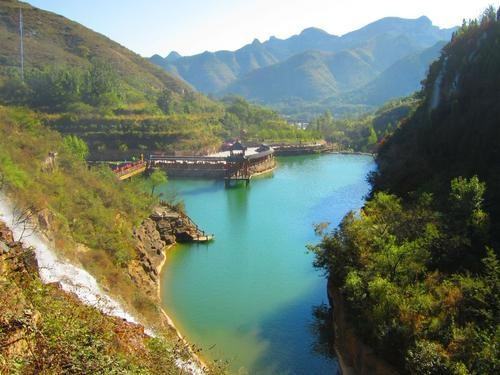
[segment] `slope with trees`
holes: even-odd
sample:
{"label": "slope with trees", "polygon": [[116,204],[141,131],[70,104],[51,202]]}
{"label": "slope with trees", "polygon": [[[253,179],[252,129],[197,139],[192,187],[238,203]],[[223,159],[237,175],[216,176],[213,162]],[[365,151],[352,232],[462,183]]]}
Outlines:
{"label": "slope with trees", "polygon": [[[207,152],[217,148],[227,136],[241,136],[224,127],[228,113],[225,104],[210,99],[196,92],[188,85],[141,57],[103,36],[67,19],[20,2],[1,0],[0,17],[0,103],[6,105],[25,106],[43,113],[39,117],[43,123],[65,134],[73,134],[86,141],[92,158],[121,158],[151,151],[162,151]],[[22,78],[19,65],[19,8],[22,8],[24,20],[25,70]],[[296,139],[296,130],[276,116],[281,138]],[[256,124],[245,123],[240,117],[241,128],[253,128]],[[261,131],[266,130],[267,122],[258,122]]]}
{"label": "slope with trees", "polygon": [[500,27],[496,10],[490,7],[479,20],[466,21],[445,48],[440,59],[431,66],[421,94],[422,100],[414,112],[404,120],[381,147],[377,158],[378,170],[372,177],[374,187],[372,195],[360,212],[348,214],[337,229],[330,233],[324,232],[321,242],[311,248],[316,254],[315,266],[325,270],[334,288],[340,292],[348,312],[347,316],[357,335],[372,347],[376,353],[403,373],[420,374],[496,374],[499,370],[500,306],[498,302],[500,293],[499,228],[498,144],[500,140],[498,129],[498,112],[500,65],[499,49]]}

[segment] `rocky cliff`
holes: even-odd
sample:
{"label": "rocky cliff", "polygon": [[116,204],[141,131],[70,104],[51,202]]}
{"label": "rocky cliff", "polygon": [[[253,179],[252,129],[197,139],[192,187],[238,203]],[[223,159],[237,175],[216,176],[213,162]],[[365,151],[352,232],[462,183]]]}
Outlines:
{"label": "rocky cliff", "polygon": [[152,298],[159,302],[159,285],[161,268],[165,260],[165,251],[177,242],[190,242],[197,238],[203,234],[193,222],[184,214],[176,211],[171,207],[167,205],[162,205],[155,208],[149,218],[145,219],[139,227],[134,231],[134,235],[137,241],[137,258],[131,262],[128,267],[129,274],[133,281]]}
{"label": "rocky cliff", "polygon": [[345,305],[343,297],[339,289],[335,287],[329,279],[328,284],[328,295],[333,312],[333,320],[335,335],[335,347],[340,366],[344,375],[395,375],[399,373],[384,361],[377,357],[376,353],[358,337],[355,334],[353,329],[347,321]]}

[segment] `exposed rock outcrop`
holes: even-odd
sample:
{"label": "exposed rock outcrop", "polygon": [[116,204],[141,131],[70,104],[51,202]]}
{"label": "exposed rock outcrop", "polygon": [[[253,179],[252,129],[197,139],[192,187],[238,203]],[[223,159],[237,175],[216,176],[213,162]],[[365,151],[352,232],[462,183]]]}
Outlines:
{"label": "exposed rock outcrop", "polygon": [[180,212],[174,210],[168,206],[160,206],[155,208],[153,213],[150,217],[156,224],[157,229],[159,232],[162,239],[168,244],[172,244],[176,242],[188,242],[196,240],[199,237],[204,235],[204,232],[199,230],[196,224],[186,215]]}
{"label": "exposed rock outcrop", "polygon": [[192,241],[203,234],[193,222],[184,214],[177,212],[168,206],[164,205],[155,208],[149,218],[145,219],[139,227],[134,231],[134,235],[137,241],[137,258],[131,262],[128,267],[129,274],[134,282],[152,298],[159,300],[159,285],[161,268],[165,260],[165,252],[167,248],[173,245],[177,242],[187,242]]}

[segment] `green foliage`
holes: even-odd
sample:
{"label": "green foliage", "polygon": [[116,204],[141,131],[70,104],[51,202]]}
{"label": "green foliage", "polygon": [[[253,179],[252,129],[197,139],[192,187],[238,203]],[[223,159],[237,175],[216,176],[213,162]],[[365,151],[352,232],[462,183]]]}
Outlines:
{"label": "green foliage", "polygon": [[324,114],[313,119],[308,128],[317,132],[326,140],[336,145],[341,150],[348,150],[368,152],[375,152],[380,144],[396,130],[400,122],[410,114],[418,104],[418,99],[414,96],[389,102],[380,108],[375,112],[352,118],[338,119],[334,118],[331,113],[327,111]]}
{"label": "green foliage", "polygon": [[64,145],[68,150],[71,153],[80,160],[85,161],[85,160],[89,153],[88,145],[81,139],[73,135],[70,135],[63,138]]}
{"label": "green foliage", "polygon": [[489,208],[490,226],[485,222],[482,213],[469,207],[471,216],[469,226],[475,223],[477,231],[485,230],[498,242],[500,238],[500,196],[497,192],[500,188],[499,170],[500,158],[496,151],[500,140],[498,129],[499,108],[497,104],[500,81],[500,51],[497,46],[500,35],[500,22],[487,17],[488,21],[469,22],[443,50],[443,56],[431,66],[421,94],[423,99],[413,114],[399,126],[395,133],[379,149],[379,168],[373,179],[376,190],[386,190],[406,198],[409,192],[426,190],[434,193],[443,204],[455,204],[448,199],[450,181],[458,176],[471,177],[475,175],[489,186],[484,195],[484,206]]}
{"label": "green foliage", "polygon": [[109,63],[101,60],[93,60],[91,67],[84,75],[85,79],[84,85],[85,91],[83,95],[87,103],[97,106],[105,106],[112,107],[116,105],[118,101],[118,97],[120,89],[118,76],[116,72]]}
{"label": "green foliage", "polygon": [[374,192],[359,215],[348,214],[338,229],[324,236],[320,244],[312,248],[316,255],[316,265],[326,270],[334,283],[343,292],[349,312],[348,317],[359,335],[402,372],[429,374],[496,374],[499,370],[500,307],[498,302],[500,269],[496,250],[499,242],[500,205],[497,145],[499,141],[497,101],[500,54],[497,46],[500,33],[500,24],[490,8],[480,21],[466,22],[445,49],[442,58],[431,66],[417,107],[381,145],[377,160],[379,168],[373,178]]}
{"label": "green foliage", "polygon": [[256,143],[269,142],[288,142],[311,141],[319,138],[318,132],[305,131],[294,127],[286,123],[286,121],[275,112],[266,108],[251,104],[242,98],[238,97],[226,97],[223,101],[225,105],[225,111],[224,116],[221,121],[223,128],[222,135],[225,139],[238,138],[246,142]]}
{"label": "green foliage", "polygon": [[[0,306],[0,373],[30,374],[35,373],[50,374],[177,374],[180,370],[176,364],[176,360],[182,358],[190,358],[187,348],[178,343],[175,335],[170,336],[159,330],[155,338],[145,336],[141,327],[104,314],[92,307],[84,305],[73,296],[64,292],[54,285],[46,285],[42,284],[35,270],[25,269],[22,261],[28,261],[33,256],[28,249],[12,248],[9,257],[0,255],[0,294],[3,300]],[[213,373],[210,368],[206,373]]]}
{"label": "green foliage", "polygon": [[153,171],[153,173],[149,176],[148,181],[148,183],[151,187],[151,196],[154,196],[154,192],[157,187],[166,183],[167,181],[167,176],[166,174],[163,170],[157,169]]}
{"label": "green foliage", "polygon": [[416,343],[415,347],[409,350],[407,358],[409,372],[413,374],[432,375],[436,375],[453,374],[448,364],[448,359],[442,346],[434,342],[425,340],[421,340]]}
{"label": "green foliage", "polygon": [[[24,109],[0,107],[0,176],[3,180],[5,193],[14,198],[20,207],[32,207],[35,211],[46,210],[50,213],[50,223],[58,249],[70,258],[80,262],[92,273],[100,275],[100,282],[118,294],[127,296],[135,288],[127,274],[123,270],[136,256],[136,244],[132,234],[134,229],[142,219],[148,216],[154,202],[145,191],[140,179],[121,184],[107,167],[89,169],[82,159],[87,151],[83,142],[74,136],[66,138],[40,124],[35,114]],[[48,153],[57,153],[54,165],[47,166]],[[76,242],[85,245],[89,251],[75,252]]]}
{"label": "green foliage", "polygon": [[325,270],[333,284],[342,291],[346,301],[349,319],[359,335],[385,358],[401,370],[419,374],[494,373],[498,365],[498,348],[493,344],[500,329],[498,318],[500,310],[498,300],[500,267],[494,250],[479,251],[475,248],[485,248],[489,238],[476,236],[474,231],[462,230],[476,225],[475,217],[488,218],[482,205],[485,185],[474,177],[470,179],[456,178],[451,183],[450,196],[453,203],[442,206],[434,202],[431,195],[423,194],[409,202],[390,194],[377,191],[358,215],[351,213],[346,216],[339,227],[330,233],[324,233],[320,244],[309,248],[316,254],[315,266]]}
{"label": "green foliage", "polygon": [[465,222],[467,227],[469,227],[473,230],[484,232],[486,230],[487,220],[487,215],[482,209],[483,202],[486,189],[486,185],[480,182],[477,176],[473,176],[470,180],[464,179],[461,177],[454,179],[451,182],[450,203],[452,208],[453,218],[462,224]]}
{"label": "green foliage", "polygon": [[28,185],[30,180],[27,174],[23,171],[18,169],[16,164],[12,160],[5,150],[0,149],[0,189],[7,187],[7,188],[11,187],[15,189],[25,189],[29,187]]}

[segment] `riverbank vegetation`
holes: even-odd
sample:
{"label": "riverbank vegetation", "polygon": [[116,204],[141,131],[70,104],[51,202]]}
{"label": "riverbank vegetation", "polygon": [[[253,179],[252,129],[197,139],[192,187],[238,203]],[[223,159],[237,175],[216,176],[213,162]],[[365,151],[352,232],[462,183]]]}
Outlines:
{"label": "riverbank vegetation", "polygon": [[[180,371],[174,362],[180,356],[190,357],[188,350],[173,331],[165,325],[158,301],[135,283],[129,273],[129,266],[138,261],[137,240],[133,234],[143,219],[148,217],[159,197],[148,194],[149,180],[133,179],[126,183],[120,182],[108,167],[87,168],[84,158],[86,152],[85,143],[73,136],[63,136],[41,124],[38,114],[24,108],[0,107],[0,191],[13,203],[17,224],[26,226],[23,236],[31,236],[35,230],[45,234],[58,254],[76,264],[80,264],[97,279],[101,287],[143,323],[153,328],[160,338],[144,337],[143,327],[128,324],[119,319],[111,318],[67,295],[54,286],[44,286],[38,278],[35,265],[28,272],[18,273],[19,267],[14,267],[12,272],[5,270],[4,259],[0,265],[0,294],[6,302],[0,307],[0,370],[16,368],[25,373],[44,371],[82,373],[176,373]],[[24,249],[20,254],[7,253],[5,260],[17,259],[22,263],[31,250]],[[21,347],[13,356],[12,351],[3,352],[4,347],[10,347],[11,340],[20,341]],[[223,372],[215,367],[208,371]]]}
{"label": "riverbank vegetation", "polygon": [[340,290],[346,302],[350,322],[359,336],[375,349],[376,353],[403,373],[422,374],[494,374],[499,372],[500,306],[498,302],[500,291],[500,264],[498,259],[500,211],[498,144],[500,140],[498,130],[498,96],[500,56],[497,44],[500,37],[500,24],[495,10],[490,7],[480,20],[465,22],[445,48],[439,61],[432,65],[421,94],[422,98],[415,111],[399,124],[395,132],[382,144],[377,158],[378,170],[372,177],[373,193],[360,213],[348,213],[337,230],[329,233],[318,227],[323,234],[322,241],[311,248],[316,254],[315,266],[325,270],[333,285]]}
{"label": "riverbank vegetation", "polygon": [[313,119],[309,126],[309,130],[319,133],[323,139],[333,144],[338,149],[344,151],[366,152],[375,153],[379,147],[396,129],[401,120],[409,116],[415,109],[419,102],[418,95],[391,101],[387,103],[374,112],[354,117],[337,119],[331,113],[327,112]]}

